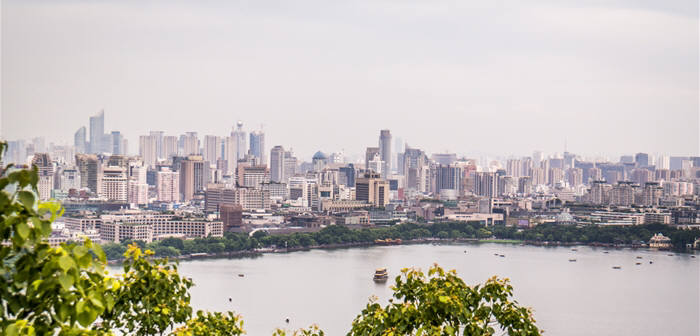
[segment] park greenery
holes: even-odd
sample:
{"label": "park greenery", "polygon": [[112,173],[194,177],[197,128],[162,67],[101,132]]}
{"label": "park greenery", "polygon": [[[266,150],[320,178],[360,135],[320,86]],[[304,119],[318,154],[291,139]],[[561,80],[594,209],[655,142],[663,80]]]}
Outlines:
{"label": "park greenery", "polygon": [[341,246],[347,244],[373,243],[377,239],[398,239],[407,240],[431,238],[446,239],[489,239],[493,238],[512,241],[541,242],[551,242],[577,244],[637,245],[646,242],[656,233],[661,233],[671,238],[675,248],[680,250],[693,243],[700,235],[700,230],[687,230],[661,224],[654,224],[631,226],[609,226],[589,225],[583,226],[548,224],[541,224],[531,228],[520,228],[512,226],[498,225],[486,227],[476,222],[444,222],[427,225],[412,223],[405,223],[388,226],[358,229],[351,229],[341,225],[332,225],[324,228],[317,232],[283,234],[275,235],[262,230],[251,235],[244,233],[227,233],[222,237],[213,237],[184,240],[177,238],[168,238],[150,243],[126,241],[120,244],[110,243],[102,246],[109,260],[121,259],[129,244],[136,243],[142,248],[152,249],[157,257],[172,257],[197,253],[217,254],[250,251],[260,248],[309,248],[323,246]]}
{"label": "park greenery", "polygon": [[[107,256],[102,247],[87,240],[51,247],[46,240],[52,232],[52,222],[63,213],[60,203],[37,201],[38,169],[16,169],[10,165],[4,168],[0,177],[0,283],[0,334],[9,336],[26,335],[171,335],[184,336],[245,334],[242,318],[232,312],[192,312],[189,290],[194,283],[178,273],[177,264],[155,258],[154,253],[140,241],[125,246],[121,275],[110,274],[106,269]],[[492,335],[497,328],[512,335],[540,335],[530,310],[517,304],[512,297],[512,289],[507,280],[491,279],[483,285],[469,287],[452,271],[446,272],[435,265],[426,276],[418,270],[405,270],[396,280],[394,300],[384,308],[372,301],[355,319],[348,335]],[[275,237],[262,233],[249,238],[239,235],[227,236],[229,244],[221,239],[207,242],[208,247],[245,249],[268,243]],[[323,336],[323,331],[315,325],[309,328],[290,332],[282,329],[275,330],[274,335]],[[335,233],[350,233],[339,227],[324,231],[312,239],[321,244],[337,241]],[[162,241],[156,248],[165,247],[169,251],[187,251],[188,241]],[[6,149],[6,143],[0,143],[0,154]]]}

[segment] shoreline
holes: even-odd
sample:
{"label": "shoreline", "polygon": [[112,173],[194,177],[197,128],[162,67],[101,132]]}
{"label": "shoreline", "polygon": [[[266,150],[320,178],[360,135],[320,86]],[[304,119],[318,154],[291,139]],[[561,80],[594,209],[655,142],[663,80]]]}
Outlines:
{"label": "shoreline", "polygon": [[[683,252],[673,251],[670,249],[663,249],[649,248],[648,246],[640,244],[617,244],[595,243],[567,242],[554,242],[526,241],[506,239],[502,239],[452,238],[419,238],[417,239],[405,240],[400,243],[384,243],[368,242],[342,243],[278,249],[274,248],[264,248],[260,249],[229,252],[211,253],[197,253],[182,255],[175,257],[166,257],[170,260],[183,261],[206,259],[228,259],[252,257],[253,258],[273,253],[287,253],[316,250],[348,249],[358,247],[384,246],[403,245],[433,244],[440,243],[478,243],[513,244],[543,247],[571,247],[576,246],[599,247],[610,249],[645,249],[650,251],[665,252],[670,252],[676,254],[695,254],[692,250]],[[122,264],[123,259],[116,260],[107,260],[107,265],[117,266]]]}

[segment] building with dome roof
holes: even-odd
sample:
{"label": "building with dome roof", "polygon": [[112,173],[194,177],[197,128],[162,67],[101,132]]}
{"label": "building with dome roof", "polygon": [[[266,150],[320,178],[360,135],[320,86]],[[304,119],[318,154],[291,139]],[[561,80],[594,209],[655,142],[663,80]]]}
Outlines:
{"label": "building with dome roof", "polygon": [[649,247],[652,248],[663,249],[667,249],[671,248],[671,238],[667,237],[660,233],[656,233],[653,237],[652,236],[649,242]]}
{"label": "building with dome roof", "polygon": [[314,169],[314,171],[320,171],[324,169],[328,164],[329,160],[328,156],[326,154],[319,150],[314,154],[312,158],[312,162]]}

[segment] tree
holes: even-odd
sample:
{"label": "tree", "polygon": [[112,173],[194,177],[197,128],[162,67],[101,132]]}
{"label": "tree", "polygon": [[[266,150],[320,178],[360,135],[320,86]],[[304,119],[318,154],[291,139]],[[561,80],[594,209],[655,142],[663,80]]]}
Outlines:
{"label": "tree", "polygon": [[430,268],[427,276],[419,270],[411,269],[403,269],[401,275],[396,278],[393,298],[385,308],[372,300],[353,321],[352,328],[348,335],[427,335],[493,335],[497,327],[511,335],[540,335],[540,331],[535,325],[531,310],[520,306],[512,298],[513,289],[507,279],[490,278],[485,284],[472,287],[466,285],[457,275],[455,271],[445,271],[437,265]]}

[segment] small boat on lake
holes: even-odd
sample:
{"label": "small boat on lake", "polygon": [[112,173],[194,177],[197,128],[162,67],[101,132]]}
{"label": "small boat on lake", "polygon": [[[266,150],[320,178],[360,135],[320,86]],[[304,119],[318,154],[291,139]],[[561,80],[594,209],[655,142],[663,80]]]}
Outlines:
{"label": "small boat on lake", "polygon": [[373,277],[373,280],[378,283],[382,283],[387,281],[388,279],[388,273],[386,268],[377,268]]}
{"label": "small boat on lake", "polygon": [[239,275],[238,273],[238,277],[244,277],[244,274],[240,273]]}
{"label": "small boat on lake", "polygon": [[642,257],[641,256],[637,256],[636,259],[642,259]]}
{"label": "small boat on lake", "polygon": [[611,268],[616,269],[621,269],[621,266],[614,266]]}
{"label": "small boat on lake", "polygon": [[578,260],[574,259],[569,259],[569,262],[575,262]]}
{"label": "small boat on lake", "polygon": [[577,251],[577,249],[576,248],[572,248],[571,251]]}
{"label": "small boat on lake", "polygon": [[385,239],[377,239],[375,240],[375,244],[380,245],[397,245],[402,243],[402,240],[400,239],[392,239],[389,238]]}
{"label": "small boat on lake", "polygon": [[636,265],[641,265],[641,263],[640,262],[636,262]]}

